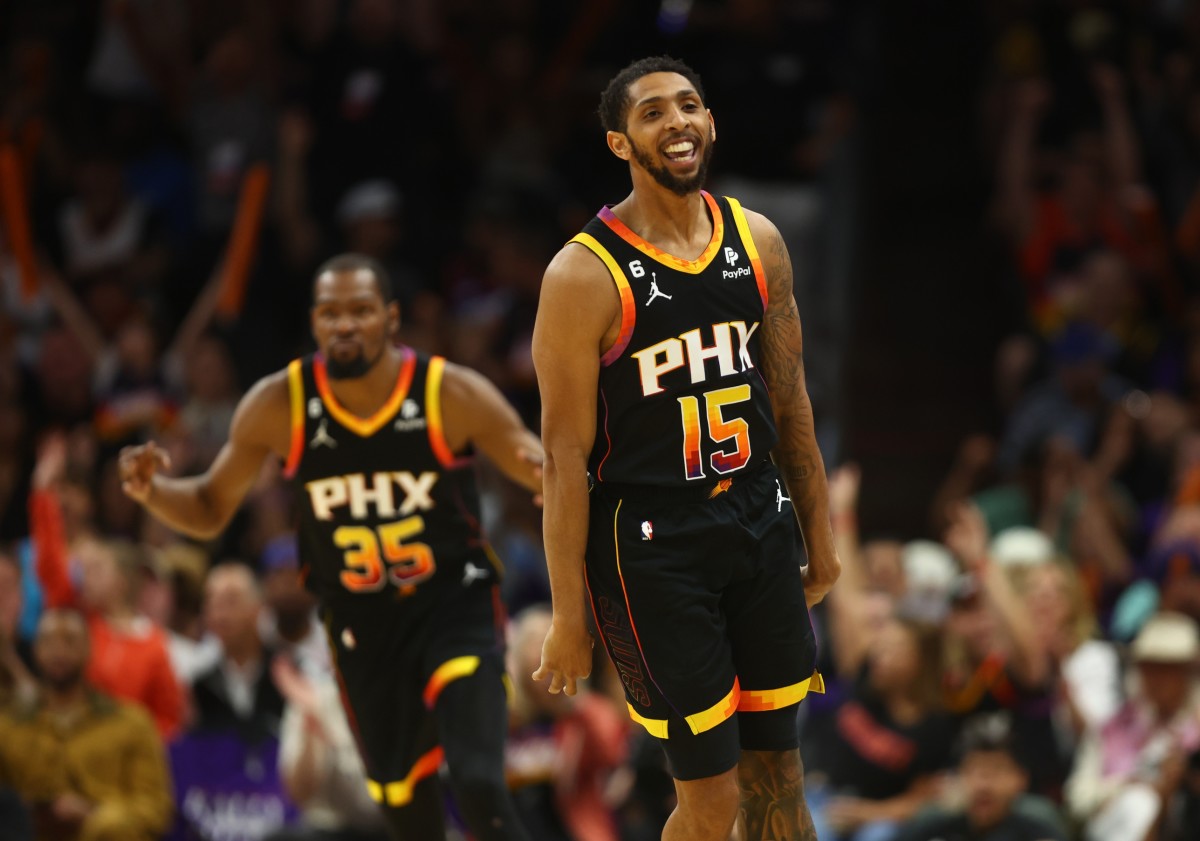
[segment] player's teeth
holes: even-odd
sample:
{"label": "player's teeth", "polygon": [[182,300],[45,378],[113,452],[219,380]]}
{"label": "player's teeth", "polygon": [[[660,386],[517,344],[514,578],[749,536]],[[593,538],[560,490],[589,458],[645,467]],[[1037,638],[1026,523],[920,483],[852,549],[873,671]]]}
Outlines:
{"label": "player's teeth", "polygon": [[666,150],[669,153],[673,154],[690,152],[694,148],[693,144],[686,142],[680,142],[668,146]]}

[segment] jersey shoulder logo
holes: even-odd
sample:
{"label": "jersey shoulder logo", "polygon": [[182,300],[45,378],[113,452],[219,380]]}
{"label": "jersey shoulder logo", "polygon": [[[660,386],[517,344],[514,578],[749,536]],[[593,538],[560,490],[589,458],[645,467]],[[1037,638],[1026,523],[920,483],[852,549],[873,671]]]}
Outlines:
{"label": "jersey shoulder logo", "polygon": [[662,292],[657,283],[656,277],[656,273],[651,272],[652,281],[651,279],[650,290],[651,294],[645,305],[648,307],[655,299],[660,297],[671,301],[672,296]]}
{"label": "jersey shoulder logo", "polygon": [[740,256],[736,250],[729,246],[725,246],[723,251],[725,259],[728,265],[732,266],[736,264]]}
{"label": "jersey shoulder logo", "polygon": [[308,400],[307,410],[308,416],[314,420],[322,415],[323,407],[321,399],[317,397],[313,397]]}

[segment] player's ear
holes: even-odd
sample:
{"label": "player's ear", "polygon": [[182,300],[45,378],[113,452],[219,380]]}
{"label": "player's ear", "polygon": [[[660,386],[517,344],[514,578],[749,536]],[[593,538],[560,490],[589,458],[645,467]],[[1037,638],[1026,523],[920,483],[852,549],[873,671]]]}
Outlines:
{"label": "player's ear", "polygon": [[387,332],[389,336],[394,337],[399,333],[401,321],[401,311],[399,303],[394,300],[387,304]]}
{"label": "player's ear", "polygon": [[608,131],[606,136],[607,144],[610,149],[618,158],[627,161],[632,157],[632,150],[630,142],[628,138],[624,133],[615,131]]}
{"label": "player's ear", "polygon": [[706,109],[710,124],[710,142],[715,142],[716,138],[715,120],[710,109]]}

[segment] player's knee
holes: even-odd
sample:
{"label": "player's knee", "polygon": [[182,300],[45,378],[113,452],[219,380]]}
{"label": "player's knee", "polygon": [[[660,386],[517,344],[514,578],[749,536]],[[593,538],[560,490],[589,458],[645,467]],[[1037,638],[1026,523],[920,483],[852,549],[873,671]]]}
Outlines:
{"label": "player's knee", "polygon": [[502,769],[495,763],[481,759],[475,759],[452,764],[448,768],[451,785],[462,807],[466,810],[493,811],[497,809],[507,795]]}
{"label": "player's knee", "polygon": [[679,808],[692,820],[699,825],[718,827],[725,826],[732,827],[737,815],[741,797],[736,767],[727,772],[711,777],[696,780],[677,782]]}

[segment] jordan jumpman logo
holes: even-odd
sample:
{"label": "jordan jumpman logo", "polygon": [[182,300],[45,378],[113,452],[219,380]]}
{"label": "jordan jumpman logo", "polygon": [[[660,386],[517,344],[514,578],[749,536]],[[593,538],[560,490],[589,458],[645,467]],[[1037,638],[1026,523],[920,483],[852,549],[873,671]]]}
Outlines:
{"label": "jordan jumpman logo", "polygon": [[657,297],[661,297],[671,301],[672,296],[661,292],[656,281],[656,274],[652,271],[652,279],[650,288],[651,294],[645,305],[647,306]]}

